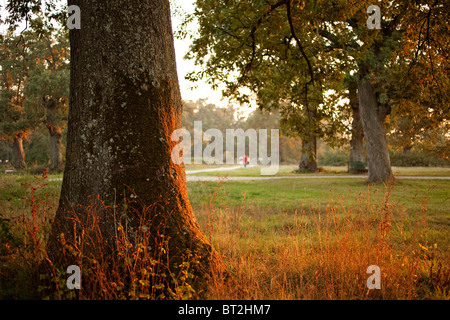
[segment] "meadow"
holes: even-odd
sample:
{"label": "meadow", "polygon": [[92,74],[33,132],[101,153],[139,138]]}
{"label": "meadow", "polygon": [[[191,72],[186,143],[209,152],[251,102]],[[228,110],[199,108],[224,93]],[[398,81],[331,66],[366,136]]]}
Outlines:
{"label": "meadow", "polygon": [[[450,180],[399,180],[389,185],[368,185],[364,178],[348,179],[334,177],[326,179],[307,178],[254,181],[188,182],[188,192],[196,216],[202,230],[222,256],[232,278],[232,282],[219,276],[210,278],[204,297],[208,299],[450,299],[450,227],[449,200]],[[45,298],[34,279],[33,266],[41,259],[49,224],[56,209],[58,201],[61,175],[49,175],[47,179],[21,174],[0,176],[0,189],[0,295],[0,299]],[[372,265],[379,266],[381,271],[381,289],[368,289],[366,282],[370,275],[366,269]],[[176,298],[196,298],[195,293],[189,292],[183,282]],[[134,294],[122,295],[122,298],[137,298]],[[59,298],[75,298],[71,294]],[[139,297],[156,298],[149,295]],[[106,298],[99,293],[98,298]]]}
{"label": "meadow", "polygon": [[[448,299],[450,286],[449,253],[450,216],[448,210],[450,180],[401,180],[390,186],[380,185],[367,185],[363,179],[311,179],[296,180],[285,179],[269,181],[191,182],[189,186],[191,200],[201,223],[217,249],[222,253],[239,280],[236,288],[241,287],[245,293],[240,297],[254,299]],[[382,279],[382,290],[367,290],[366,281],[369,276],[366,271],[371,264],[381,267]],[[225,285],[218,284],[212,298],[236,298],[237,293]]]}
{"label": "meadow", "polygon": [[[231,176],[229,177],[238,176],[260,176],[261,172],[260,167],[252,166],[245,168],[240,168],[236,170],[220,170],[220,167],[236,167],[236,165],[187,165],[185,169],[193,172],[189,175],[202,176]],[[395,176],[442,176],[446,177],[450,176],[450,168],[444,167],[392,167],[392,170]],[[345,166],[320,166],[318,172],[316,173],[305,172],[304,174],[309,176],[324,175],[348,175],[348,168]],[[300,174],[296,170],[298,166],[296,165],[280,165],[278,171],[274,176],[297,176]],[[201,171],[204,169],[208,169],[210,168],[218,168],[214,171]]]}

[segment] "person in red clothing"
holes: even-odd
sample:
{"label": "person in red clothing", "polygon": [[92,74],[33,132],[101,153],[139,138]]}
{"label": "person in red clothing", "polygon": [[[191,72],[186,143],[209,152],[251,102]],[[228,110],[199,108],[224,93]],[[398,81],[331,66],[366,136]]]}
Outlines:
{"label": "person in red clothing", "polygon": [[244,156],[244,166],[245,168],[247,164],[248,165],[249,164],[249,160],[248,156]]}

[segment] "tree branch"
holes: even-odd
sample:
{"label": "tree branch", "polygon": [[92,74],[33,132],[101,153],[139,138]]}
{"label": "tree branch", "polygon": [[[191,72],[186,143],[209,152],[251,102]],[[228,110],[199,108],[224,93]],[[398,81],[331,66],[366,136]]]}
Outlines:
{"label": "tree branch", "polygon": [[268,10],[264,15],[260,16],[256,23],[251,29],[249,37],[251,40],[252,55],[249,62],[246,65],[244,69],[243,73],[238,82],[242,82],[245,77],[247,72],[251,70],[251,67],[253,63],[254,59],[256,55],[256,46],[255,35],[258,28],[261,24],[264,21],[262,20],[271,14],[271,13],[279,7],[288,3],[289,3],[289,0],[281,0],[275,4],[271,5]]}
{"label": "tree branch", "polygon": [[312,66],[310,61],[306,54],[302,45],[296,34],[292,19],[291,12],[291,6],[290,1],[286,1],[286,10],[288,21],[290,27],[291,33],[302,55],[306,61],[307,62],[310,78],[309,83],[308,81],[307,85],[314,83],[314,76]]}

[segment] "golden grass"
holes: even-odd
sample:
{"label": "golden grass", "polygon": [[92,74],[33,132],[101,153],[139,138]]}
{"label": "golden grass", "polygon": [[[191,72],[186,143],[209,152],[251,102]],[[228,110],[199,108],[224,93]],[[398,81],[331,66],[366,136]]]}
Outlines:
{"label": "golden grass", "polygon": [[[223,258],[232,277],[223,278],[212,269],[206,294],[207,299],[285,299],[450,299],[450,258],[446,249],[438,250],[435,243],[428,243],[427,236],[428,228],[427,203],[423,200],[410,210],[391,200],[392,186],[387,186],[382,200],[373,198],[370,190],[339,196],[331,194],[327,205],[302,207],[295,211],[290,210],[285,212],[244,200],[239,204],[216,205],[220,190],[219,183],[209,199],[194,208],[203,231]],[[82,291],[70,291],[64,286],[68,276],[63,269],[54,268],[50,274],[38,274],[36,267],[48,258],[44,249],[49,229],[49,220],[55,210],[56,196],[44,193],[46,176],[29,185],[21,210],[10,208],[14,219],[3,221],[1,255],[9,259],[0,266],[0,298],[69,299],[195,299],[200,297],[192,289],[191,284],[195,279],[190,269],[199,261],[194,252],[188,252],[177,270],[169,270],[167,262],[167,239],[158,239],[156,248],[150,250],[145,231],[135,233],[135,238],[130,238],[125,219],[117,220],[117,235],[114,243],[115,255],[111,256],[99,230],[94,207],[87,208],[86,221],[74,220],[81,232],[77,242],[61,243],[82,269]],[[368,289],[366,282],[370,275],[366,271],[372,264],[381,268],[381,289]],[[87,243],[95,250],[82,250]]]}
{"label": "golden grass", "polygon": [[[414,220],[404,207],[392,204],[390,200],[391,189],[387,187],[383,203],[371,202],[370,193],[356,194],[352,204],[344,204],[343,199],[332,199],[324,212],[314,207],[292,214],[277,214],[265,211],[254,204],[250,204],[218,209],[207,203],[197,213],[206,232],[210,237],[215,247],[223,256],[236,280],[235,285],[231,286],[226,282],[218,280],[210,282],[209,299],[401,299],[448,299],[450,279],[449,257],[447,253],[438,254],[434,244],[428,244],[426,240],[427,224],[426,205],[422,202]],[[370,265],[378,265],[381,270],[381,289],[368,289],[366,282],[370,275],[365,272]]]}

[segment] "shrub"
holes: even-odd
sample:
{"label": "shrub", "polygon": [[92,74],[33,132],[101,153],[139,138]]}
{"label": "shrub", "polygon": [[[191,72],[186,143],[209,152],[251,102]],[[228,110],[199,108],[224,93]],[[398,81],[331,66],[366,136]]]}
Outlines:
{"label": "shrub", "polygon": [[11,219],[4,218],[2,214],[0,212],[0,256],[3,255],[7,255],[12,251],[10,250],[21,244],[20,239],[16,238],[11,231],[10,220]]}
{"label": "shrub", "polygon": [[438,158],[434,156],[428,154],[415,152],[411,152],[408,154],[399,153],[395,153],[391,151],[390,156],[392,166],[396,166],[403,167],[401,166],[410,167],[441,167],[450,165],[450,161],[445,159]]}
{"label": "shrub", "polygon": [[26,159],[28,166],[33,165],[47,165],[50,159],[49,154],[50,154],[49,145],[49,140],[48,133],[44,131],[46,133],[35,132],[31,137],[30,142],[24,143],[24,151],[26,155]]}
{"label": "shrub", "polygon": [[319,165],[326,166],[345,166],[348,161],[348,155],[346,151],[344,150],[337,150],[335,151],[327,151],[322,154],[319,154],[318,159],[318,161]]}

